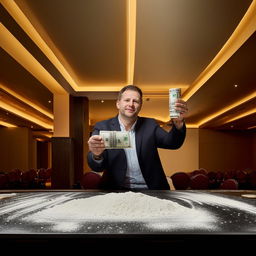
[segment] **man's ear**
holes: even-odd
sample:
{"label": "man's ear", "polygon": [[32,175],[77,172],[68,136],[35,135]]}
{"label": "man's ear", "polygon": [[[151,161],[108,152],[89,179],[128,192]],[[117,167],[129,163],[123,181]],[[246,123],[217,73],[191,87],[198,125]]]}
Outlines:
{"label": "man's ear", "polygon": [[119,99],[118,101],[117,99],[116,104],[117,109],[119,109]]}

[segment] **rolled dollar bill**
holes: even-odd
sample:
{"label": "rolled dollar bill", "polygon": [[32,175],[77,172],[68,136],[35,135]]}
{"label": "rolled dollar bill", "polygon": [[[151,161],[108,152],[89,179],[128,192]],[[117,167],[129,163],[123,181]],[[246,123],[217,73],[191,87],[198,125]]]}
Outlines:
{"label": "rolled dollar bill", "polygon": [[180,116],[180,114],[175,108],[175,104],[177,100],[177,99],[181,97],[181,89],[179,88],[172,88],[170,89],[169,90],[169,107],[170,117],[172,118],[176,118]]}
{"label": "rolled dollar bill", "polygon": [[103,139],[104,140],[105,148],[108,149],[115,149],[130,148],[132,147],[131,142],[130,136],[129,132],[125,131],[107,131],[101,130],[99,134]]}

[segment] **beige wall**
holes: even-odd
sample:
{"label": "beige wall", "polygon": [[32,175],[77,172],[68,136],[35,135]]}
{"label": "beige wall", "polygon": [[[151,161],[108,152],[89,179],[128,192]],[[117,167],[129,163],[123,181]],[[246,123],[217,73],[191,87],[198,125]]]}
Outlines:
{"label": "beige wall", "polygon": [[0,141],[1,139],[0,148],[0,171],[7,171],[16,168],[18,168],[25,171],[31,168],[36,168],[35,163],[36,162],[35,155],[36,157],[35,150],[35,143],[33,139],[31,131],[27,128],[0,128]]}
{"label": "beige wall", "polygon": [[181,171],[190,172],[199,168],[204,168],[209,171],[243,170],[256,170],[256,134],[252,132],[245,132],[219,131],[204,129],[187,129],[187,135],[183,146],[177,150],[158,149],[164,170],[167,176],[171,176],[174,172]]}
{"label": "beige wall", "polygon": [[206,170],[218,171],[237,170],[256,169],[255,160],[256,155],[255,146],[255,133],[243,131],[244,132],[234,131],[217,131],[205,129],[200,129],[199,138],[199,166],[208,169]]}
{"label": "beige wall", "polygon": [[181,148],[180,148],[176,150],[158,149],[164,170],[167,176],[171,176],[174,172],[178,171],[182,171],[189,172],[199,168],[199,130],[197,129],[189,129],[188,127],[186,138],[184,143]]}

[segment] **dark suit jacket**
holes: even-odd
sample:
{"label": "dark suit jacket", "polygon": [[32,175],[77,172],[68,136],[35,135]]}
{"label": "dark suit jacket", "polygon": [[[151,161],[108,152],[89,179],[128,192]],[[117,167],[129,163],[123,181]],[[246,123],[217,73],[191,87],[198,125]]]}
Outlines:
{"label": "dark suit jacket", "polygon": [[[150,190],[169,190],[170,188],[158,154],[157,148],[172,149],[178,149],[183,144],[186,133],[186,129],[185,124],[181,130],[179,130],[173,125],[172,129],[168,133],[158,125],[155,120],[150,118],[138,117],[138,119],[135,127],[136,147],[138,159],[142,173],[147,185]],[[92,159],[92,153],[88,152],[88,164],[92,170],[99,172],[104,171],[103,178],[103,189],[121,189],[123,182],[124,182],[127,166],[125,153],[123,149],[108,149],[103,152],[103,156],[104,160],[99,164]],[[116,117],[96,123],[92,135],[99,134],[99,130],[116,130],[120,131],[120,127],[117,115]]]}

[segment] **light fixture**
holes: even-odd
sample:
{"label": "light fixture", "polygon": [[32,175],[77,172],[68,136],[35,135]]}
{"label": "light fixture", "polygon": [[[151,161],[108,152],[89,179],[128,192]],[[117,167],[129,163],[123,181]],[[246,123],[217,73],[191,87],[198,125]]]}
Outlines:
{"label": "light fixture", "polygon": [[53,129],[53,125],[52,122],[46,122],[38,118],[39,117],[32,116],[24,111],[21,110],[9,104],[4,102],[0,102],[0,107],[12,113],[21,117],[34,123],[47,129]]}
{"label": "light fixture", "polygon": [[0,120],[0,125],[1,125],[5,127],[12,128],[17,127],[17,126],[7,122]]}
{"label": "light fixture", "polygon": [[[256,93],[253,93],[228,106],[214,113],[200,121],[199,120],[198,126],[200,126],[219,116],[225,113],[226,112],[231,110],[242,104],[243,104],[255,98],[256,97]],[[235,120],[241,118],[240,115],[236,117],[231,120]],[[255,109],[254,109],[249,113],[255,112]],[[230,122],[229,120],[228,122]]]}
{"label": "light fixture", "polygon": [[133,84],[134,80],[134,67],[135,63],[136,35],[136,15],[137,9],[136,11],[137,0],[128,0],[127,3],[127,9],[126,7],[127,13],[127,62],[127,84]]}
{"label": "light fixture", "polygon": [[4,25],[0,23],[0,46],[12,57],[39,81],[53,93],[64,94],[68,93],[64,89],[56,80],[41,64],[20,42]]}
{"label": "light fixture", "polygon": [[[16,92],[12,90],[6,86],[0,83],[0,88],[7,92],[9,94],[23,102],[33,108],[45,115],[52,119],[53,119],[53,114],[39,106],[34,103],[28,99],[20,95]],[[50,103],[50,100],[47,102]],[[8,111],[6,114],[8,115]]]}

